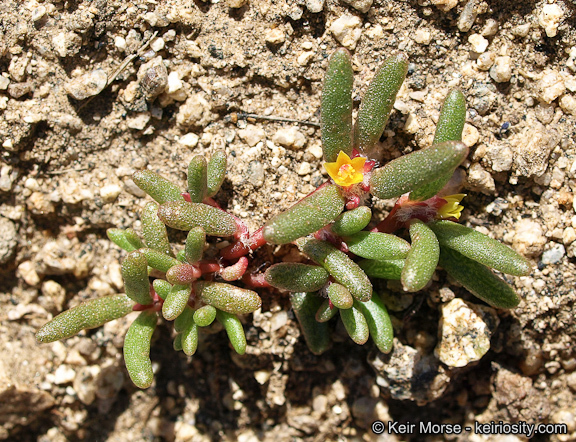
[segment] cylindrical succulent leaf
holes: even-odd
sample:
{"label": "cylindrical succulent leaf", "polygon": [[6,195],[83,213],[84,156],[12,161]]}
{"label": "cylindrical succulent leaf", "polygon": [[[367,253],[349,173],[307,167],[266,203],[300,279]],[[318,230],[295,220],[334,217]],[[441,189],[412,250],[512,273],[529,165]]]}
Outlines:
{"label": "cylindrical succulent leaf", "polygon": [[370,150],[379,140],[385,128],[394,104],[397,94],[401,87],[407,73],[408,67],[408,58],[404,53],[388,58],[383,65],[379,68],[369,86],[362,100],[359,110],[356,128],[357,132],[357,141],[360,149],[364,151]]}
{"label": "cylindrical succulent leaf", "polygon": [[137,252],[141,254],[145,257],[146,261],[149,266],[162,272],[166,272],[172,267],[181,264],[180,261],[173,257],[166,255],[166,254],[150,248],[140,248]]}
{"label": "cylindrical succulent leaf", "polygon": [[191,264],[198,262],[202,258],[206,239],[206,235],[204,231],[201,227],[194,227],[189,231],[186,239],[185,248],[185,252],[186,260]]}
{"label": "cylindrical succulent leaf", "polygon": [[170,292],[172,288],[172,284],[165,280],[157,278],[153,282],[153,287],[155,291],[161,299],[165,300]]}
{"label": "cylindrical succulent leaf", "polygon": [[177,334],[174,339],[173,344],[173,349],[176,351],[181,351],[182,349],[182,336],[181,334]]}
{"label": "cylindrical succulent leaf", "polygon": [[145,255],[139,251],[134,251],[127,256],[122,263],[121,267],[121,271],[125,287],[125,291],[127,296],[137,303],[144,305],[152,304],[152,299],[150,295],[150,285],[148,277],[148,263]]}
{"label": "cylindrical succulent leaf", "polygon": [[183,263],[187,263],[186,254],[184,249],[180,249],[176,254],[176,258],[179,262]]}
{"label": "cylindrical succulent leaf", "polygon": [[[451,91],[446,98],[442,107],[436,129],[433,145],[448,141],[461,141],[463,129],[466,118],[466,100],[461,91],[455,89]],[[437,194],[448,182],[452,176],[452,172],[450,172],[428,184],[421,187],[410,194],[410,200],[425,200],[430,198]]]}
{"label": "cylindrical succulent leaf", "polygon": [[404,290],[411,292],[415,292],[421,290],[430,280],[435,270],[438,263],[440,248],[436,237],[431,229],[420,220],[412,220],[409,229],[411,240],[411,248],[406,259],[405,263],[401,276],[401,280]]}
{"label": "cylindrical succulent leaf", "polygon": [[513,308],[517,306],[520,301],[517,295],[509,285],[485,266],[449,248],[441,247],[439,265],[444,268],[451,277],[467,289],[472,294],[494,307],[499,308]]}
{"label": "cylindrical succulent leaf", "polygon": [[340,251],[330,244],[326,242],[309,238],[301,238],[295,242],[299,249],[317,263],[326,269],[334,278],[338,282],[347,288],[355,299],[362,301],[370,299],[372,292],[372,286],[368,278],[358,265],[354,262],[344,253]]}
{"label": "cylindrical succulent leaf", "polygon": [[186,328],[181,332],[182,340],[182,349],[187,356],[191,356],[196,352],[198,345],[198,325],[192,319]]}
{"label": "cylindrical succulent leaf", "polygon": [[207,196],[210,197],[214,196],[219,190],[224,180],[226,174],[227,162],[225,151],[219,150],[212,155],[207,166]]}
{"label": "cylindrical succulent leaf", "polygon": [[352,110],[353,106],[352,98],[353,78],[353,72],[350,54],[346,49],[340,48],[331,55],[324,80],[321,103],[321,128],[324,157],[325,162],[335,162],[340,150],[348,155],[352,155],[353,141]]}
{"label": "cylindrical succulent leaf", "polygon": [[181,263],[170,268],[166,273],[166,277],[169,283],[174,284],[184,285],[189,284],[196,280],[202,275],[200,269],[187,263]]}
{"label": "cylindrical succulent leaf", "polygon": [[316,293],[310,293],[300,292],[291,294],[291,301],[292,307],[300,325],[303,334],[308,347],[313,354],[320,355],[328,349],[330,342],[328,324],[316,321],[315,316],[322,303],[322,298],[318,297]]}
{"label": "cylindrical succulent leaf", "polygon": [[328,297],[334,306],[339,309],[347,309],[351,308],[354,302],[354,299],[347,288],[340,284],[336,283],[332,283],[326,290]]}
{"label": "cylindrical succulent leaf", "polygon": [[329,276],[328,272],[323,268],[318,266],[299,263],[281,263],[270,266],[266,271],[264,277],[266,281],[272,286],[279,289],[295,292],[310,291],[315,291],[319,290],[328,282]]}
{"label": "cylindrical succulent leaf", "polygon": [[378,232],[372,232],[362,231],[344,238],[349,250],[356,255],[368,259],[382,260],[391,259],[397,259],[406,258],[410,249],[410,244],[405,240],[394,235]]}
{"label": "cylindrical succulent leaf", "polygon": [[191,307],[187,305],[182,312],[174,321],[174,330],[178,333],[182,333],[189,325],[193,321],[194,311]]}
{"label": "cylindrical succulent leaf", "polygon": [[184,310],[190,297],[191,289],[191,285],[174,285],[171,290],[162,306],[162,315],[167,320],[175,320]]}
{"label": "cylindrical succulent leaf", "polygon": [[109,239],[117,245],[126,251],[131,252],[141,247],[144,247],[144,244],[134,230],[130,228],[125,230],[121,229],[111,228],[106,232]]}
{"label": "cylindrical succulent leaf", "polygon": [[180,230],[189,231],[195,227],[202,227],[206,235],[217,236],[231,236],[237,231],[237,225],[233,216],[224,211],[205,204],[191,203],[184,201],[171,201],[161,205],[158,214],[160,218],[167,226]]}
{"label": "cylindrical succulent leaf", "polygon": [[531,270],[530,265],[526,259],[509,247],[475,230],[451,221],[444,220],[430,223],[429,225],[436,235],[441,246],[450,248],[480,263],[504,273],[519,276],[524,276],[529,274]]}
{"label": "cylindrical succulent leaf", "polygon": [[246,340],[244,331],[240,320],[233,314],[219,310],[217,310],[216,318],[224,327],[231,343],[234,349],[238,354],[243,355],[246,350]]}
{"label": "cylindrical succulent leaf", "polygon": [[346,330],[353,341],[359,345],[363,345],[368,340],[369,332],[368,324],[362,312],[354,305],[348,309],[341,309],[340,312],[341,319],[344,325]]}
{"label": "cylindrical succulent leaf", "polygon": [[329,321],[331,319],[338,313],[339,309],[330,303],[330,299],[325,299],[320,306],[316,312],[315,317],[316,321],[322,323]]}
{"label": "cylindrical succulent leaf", "polygon": [[452,173],[457,166],[465,159],[468,153],[467,145],[457,141],[448,141],[400,157],[390,162],[383,167],[373,171],[370,181],[370,192],[379,198],[385,199],[398,197],[407,192],[416,190],[422,186],[428,184],[445,175]]}
{"label": "cylindrical succulent leaf", "polygon": [[173,255],[166,228],[163,222],[159,219],[157,213],[160,206],[154,202],[148,202],[144,208],[141,216],[142,226],[142,231],[146,245],[146,247],[156,250],[172,257]]}
{"label": "cylindrical succulent leaf", "polygon": [[401,273],[405,263],[405,259],[398,259],[394,260],[383,260],[379,261],[375,260],[361,260],[358,264],[368,277],[372,277],[393,280],[399,280],[401,277]]}
{"label": "cylindrical succulent leaf", "polygon": [[188,168],[188,192],[192,203],[201,203],[207,195],[207,161],[202,155],[195,155],[190,162]]}
{"label": "cylindrical succulent leaf", "polygon": [[297,203],[286,211],[274,217],[266,223],[263,229],[263,236],[266,241],[273,244],[287,244],[297,239],[317,231],[332,221],[342,212],[345,202],[337,185],[327,185],[313,193]]}
{"label": "cylindrical succulent leaf", "polygon": [[374,294],[370,301],[364,302],[360,302],[356,301],[354,304],[356,308],[361,311],[365,318],[369,329],[370,335],[379,350],[384,353],[389,353],[392,348],[393,340],[393,329],[391,319],[383,302],[378,294]]}
{"label": "cylindrical succulent leaf", "polygon": [[108,322],[124,316],[131,312],[134,305],[134,302],[124,294],[119,294],[86,301],[70,309],[59,314],[41,328],[36,334],[37,341],[43,343],[48,343],[73,336],[85,329],[90,329],[98,327]]}
{"label": "cylindrical succulent leaf", "polygon": [[212,324],[216,317],[217,309],[210,305],[205,305],[197,309],[194,313],[194,321],[198,326],[202,327],[206,327]]}
{"label": "cylindrical succulent leaf", "polygon": [[182,191],[175,185],[161,176],[151,171],[145,170],[136,172],[133,174],[132,179],[137,186],[149,195],[156,201],[161,204],[170,201],[176,201],[183,200]]}
{"label": "cylindrical succulent leaf", "polygon": [[372,214],[371,210],[366,206],[360,206],[355,209],[344,212],[340,215],[339,215],[331,226],[331,229],[334,234],[341,236],[346,236],[354,234],[361,231],[363,229],[369,224]]}
{"label": "cylindrical succulent leaf", "polygon": [[136,386],[143,389],[148,387],[152,384],[153,378],[152,364],[150,358],[150,348],[152,336],[156,327],[157,319],[157,313],[151,310],[146,310],[141,312],[129,328],[124,340],[124,356],[125,364],[131,379]]}
{"label": "cylindrical succulent leaf", "polygon": [[194,290],[197,296],[205,303],[211,305],[217,309],[233,314],[245,314],[250,313],[258,309],[261,305],[261,300],[256,292],[238,287],[229,284],[207,281],[198,281],[194,283]]}

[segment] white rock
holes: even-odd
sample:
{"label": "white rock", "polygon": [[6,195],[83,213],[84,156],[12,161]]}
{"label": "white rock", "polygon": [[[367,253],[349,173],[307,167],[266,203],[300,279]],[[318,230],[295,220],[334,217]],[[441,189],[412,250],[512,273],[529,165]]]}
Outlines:
{"label": "white rock", "polygon": [[485,71],[490,69],[494,63],[496,57],[495,53],[491,51],[488,51],[481,54],[480,54],[476,61],[477,67],[482,70]]}
{"label": "white rock", "polygon": [[210,106],[203,93],[198,93],[190,96],[180,107],[176,119],[177,123],[181,126],[189,126],[191,125],[202,126],[208,123],[212,120],[212,115],[210,111]]}
{"label": "white rock", "polygon": [[68,366],[64,365],[60,365],[56,370],[54,374],[54,383],[58,385],[69,383],[73,381],[75,377],[75,370]]}
{"label": "white rock", "polygon": [[82,39],[79,35],[72,32],[61,32],[52,37],[52,44],[54,49],[58,55],[63,58],[69,56],[73,55],[79,52],[82,43]]}
{"label": "white rock", "polygon": [[326,0],[305,0],[305,5],[309,12],[314,13],[318,13],[322,11],[324,7],[325,1]]}
{"label": "white rock", "polygon": [[120,193],[122,189],[119,185],[115,184],[110,184],[105,186],[100,189],[100,195],[102,198],[104,202],[109,203],[115,201]]}
{"label": "white rock", "polygon": [[537,222],[530,219],[521,219],[515,226],[515,232],[512,241],[512,247],[520,254],[527,257],[537,257],[542,253],[547,240],[543,233],[542,226]]}
{"label": "white rock", "polygon": [[165,45],[165,43],[164,39],[160,37],[157,37],[152,40],[150,44],[150,48],[156,52],[159,52],[164,49]]}
{"label": "white rock", "polygon": [[18,266],[17,271],[17,276],[25,281],[27,285],[33,286],[37,286],[41,280],[39,275],[36,271],[36,265],[31,261],[24,261]]}
{"label": "white rock", "polygon": [[458,4],[459,0],[431,0],[431,3],[441,10],[445,12],[446,12],[452,9]]}
{"label": "white rock", "polygon": [[265,41],[273,45],[279,45],[285,42],[285,34],[284,32],[281,28],[277,27],[272,29],[267,29],[265,32]]}
{"label": "white rock", "polygon": [[468,183],[468,187],[473,190],[479,191],[485,194],[489,195],[495,193],[495,183],[493,178],[490,173],[485,170],[479,163],[474,163],[469,168],[467,181]]}
{"label": "white rock", "polygon": [[5,76],[1,75],[0,76],[0,90],[6,90],[8,87],[10,83],[10,79]]}
{"label": "white rock", "polygon": [[538,177],[542,175],[547,170],[549,156],[552,151],[558,144],[560,140],[560,136],[558,132],[543,125],[537,122],[534,122],[522,132],[511,138],[510,143],[513,148],[514,158],[514,163],[517,174],[529,177],[534,175]]}
{"label": "white rock", "polygon": [[272,139],[273,142],[282,146],[294,149],[299,149],[303,147],[306,143],[306,138],[304,134],[294,127],[284,128],[278,130],[274,135]]}
{"label": "white rock", "polygon": [[168,76],[167,84],[167,88],[166,92],[169,94],[172,94],[180,90],[183,86],[183,84],[177,71],[172,71]]}
{"label": "white rock", "polygon": [[542,263],[547,265],[552,264],[556,264],[560,262],[564,256],[566,252],[565,247],[561,244],[551,242],[551,248],[543,252],[542,257]]}
{"label": "white rock", "polygon": [[265,140],[266,135],[263,129],[259,127],[255,126],[249,123],[246,128],[238,131],[238,135],[247,145],[251,147],[255,146],[259,142]]}
{"label": "white rock", "polygon": [[126,49],[126,41],[124,37],[120,36],[116,36],[114,39],[114,44],[118,50],[119,49],[121,51],[125,51]]}
{"label": "white rock", "polygon": [[480,360],[490,348],[490,340],[493,332],[499,324],[499,320],[494,310],[491,308],[468,303],[459,298],[456,298],[441,307],[442,314],[439,326],[440,339],[435,349],[435,354],[445,364],[451,367],[463,367],[472,362]]}
{"label": "white rock", "polygon": [[576,99],[571,95],[563,95],[559,101],[560,106],[564,112],[565,112],[571,115],[576,115]]}
{"label": "white rock", "polygon": [[557,70],[546,70],[538,83],[538,87],[539,97],[544,102],[549,104],[565,92],[566,88],[565,89],[564,81],[562,77]]}
{"label": "white rock", "polygon": [[423,28],[416,30],[414,34],[414,39],[416,43],[426,45],[430,44],[431,40],[431,32],[427,29],[421,29]]}
{"label": "white rock", "polygon": [[555,37],[557,34],[558,27],[560,23],[564,16],[564,13],[561,7],[554,3],[552,4],[545,4],[540,12],[538,16],[538,20],[540,25],[545,31],[548,37]]}
{"label": "white rock", "polygon": [[350,50],[354,50],[361,36],[361,21],[358,17],[346,14],[345,14],[332,23],[330,30],[336,39],[341,45]]}
{"label": "white rock", "polygon": [[78,100],[83,100],[89,97],[97,95],[106,87],[108,79],[107,73],[102,69],[97,69],[73,79],[66,84],[65,88],[67,93],[75,99]]}
{"label": "white rock", "polygon": [[468,40],[472,47],[472,51],[479,54],[485,52],[489,44],[489,41],[481,35],[479,34],[473,34],[468,37]]}
{"label": "white rock", "polygon": [[199,136],[197,134],[193,133],[188,133],[178,138],[178,143],[190,148],[194,147],[198,144],[199,140]]}
{"label": "white rock", "polygon": [[47,8],[43,5],[41,5],[33,9],[31,16],[32,21],[36,22],[37,21],[41,20],[45,15],[47,11]]}
{"label": "white rock", "polygon": [[363,13],[364,13],[368,12],[371,7],[373,3],[373,0],[344,0],[344,2],[348,4],[357,10]]}
{"label": "white rock", "polygon": [[469,147],[474,146],[479,140],[480,135],[478,130],[472,124],[465,123],[463,130],[462,137],[462,141]]}
{"label": "white rock", "polygon": [[298,56],[297,61],[298,65],[302,66],[306,66],[312,59],[314,56],[314,52],[312,51],[306,51],[304,52],[303,52]]}
{"label": "white rock", "polygon": [[149,112],[141,112],[133,115],[128,116],[126,119],[126,123],[129,128],[137,130],[143,130],[146,126],[150,120],[151,116]]}
{"label": "white rock", "polygon": [[490,77],[495,81],[499,83],[505,82],[509,81],[512,75],[512,69],[511,58],[508,56],[501,56],[496,58],[494,63],[490,70]]}
{"label": "white rock", "polygon": [[304,176],[309,174],[311,170],[311,166],[309,162],[305,161],[301,163],[297,171],[298,175]]}
{"label": "white rock", "polygon": [[310,146],[308,150],[315,158],[320,159],[323,157],[323,153],[322,146],[319,144],[314,144]]}
{"label": "white rock", "polygon": [[564,245],[569,245],[575,241],[576,241],[576,230],[571,226],[568,227],[563,230],[562,241]]}

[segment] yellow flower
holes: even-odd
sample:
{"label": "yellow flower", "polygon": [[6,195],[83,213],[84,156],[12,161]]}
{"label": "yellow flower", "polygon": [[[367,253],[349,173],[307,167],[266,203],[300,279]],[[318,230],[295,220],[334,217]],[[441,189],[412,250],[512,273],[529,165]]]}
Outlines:
{"label": "yellow flower", "polygon": [[362,157],[358,157],[351,159],[347,154],[340,150],[336,162],[330,163],[324,163],[324,166],[330,176],[336,184],[343,187],[347,187],[362,182],[364,177],[362,172],[367,158]]}
{"label": "yellow flower", "polygon": [[440,197],[446,201],[446,203],[438,209],[438,215],[441,219],[454,218],[459,219],[464,208],[463,206],[459,204],[466,194],[456,194]]}

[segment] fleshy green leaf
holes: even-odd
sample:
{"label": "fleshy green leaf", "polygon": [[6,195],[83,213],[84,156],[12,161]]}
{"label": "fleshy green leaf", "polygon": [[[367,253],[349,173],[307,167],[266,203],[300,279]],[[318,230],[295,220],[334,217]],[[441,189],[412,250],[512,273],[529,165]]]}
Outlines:
{"label": "fleshy green leaf", "polygon": [[133,174],[132,179],[137,186],[149,195],[156,201],[161,204],[170,201],[178,201],[183,200],[182,191],[175,185],[161,176],[151,171],[145,170],[143,171],[139,171]]}
{"label": "fleshy green leaf", "polygon": [[490,269],[476,261],[470,259],[454,250],[442,247],[441,249],[439,265],[444,268],[451,277],[467,289],[472,294],[494,307],[499,308],[513,308],[517,306],[520,301],[517,295],[511,287],[504,281],[493,273]]}
{"label": "fleshy green leaf", "polygon": [[299,322],[300,326],[308,347],[313,354],[320,355],[328,349],[330,342],[328,324],[316,321],[315,316],[323,300],[314,293],[308,293],[300,292],[291,294],[291,303],[295,314]]}
{"label": "fleshy green leaf", "polygon": [[200,155],[196,155],[191,160],[188,167],[188,191],[192,203],[201,203],[207,195],[207,163],[205,158]]}
{"label": "fleshy green leaf", "polygon": [[338,250],[333,246],[326,242],[309,238],[301,238],[295,242],[299,249],[317,263],[326,269],[334,278],[338,282],[344,286],[349,290],[353,297],[361,301],[370,299],[372,292],[372,286],[368,278],[356,263],[351,260],[346,254]]}
{"label": "fleshy green leaf", "polygon": [[201,272],[198,268],[191,265],[187,263],[181,263],[170,268],[166,273],[166,278],[169,283],[183,285],[190,284],[201,276]]}
{"label": "fleshy green leaf", "polygon": [[319,290],[328,282],[329,276],[328,272],[324,268],[317,266],[298,263],[279,263],[268,268],[265,273],[265,279],[269,284],[278,289],[296,292],[307,291],[315,291]]}
{"label": "fleshy green leaf", "polygon": [[316,321],[322,323],[329,321],[331,319],[338,313],[339,309],[332,305],[331,308],[329,299],[325,299],[321,304],[316,313],[315,316]]}
{"label": "fleshy green leaf", "polygon": [[[341,308],[340,313],[341,319],[349,335],[356,344],[363,345],[368,340],[369,332],[368,324],[362,312],[354,305],[351,308],[343,310]],[[354,304],[359,303],[357,300]]]}
{"label": "fleshy green leaf", "polygon": [[134,251],[127,256],[122,263],[121,267],[121,271],[125,287],[125,291],[127,296],[137,303],[144,305],[152,304],[152,299],[150,295],[150,285],[148,277],[147,259],[145,255],[139,251]]}
{"label": "fleshy green leaf", "polygon": [[203,255],[206,238],[204,230],[200,227],[193,227],[188,233],[185,246],[185,252],[186,260],[191,264],[197,263],[201,259]]}
{"label": "fleshy green leaf", "polygon": [[396,96],[401,87],[407,73],[408,67],[408,58],[404,53],[388,58],[382,66],[378,70],[370,84],[363,98],[358,112],[357,131],[357,141],[361,150],[366,151],[371,149],[379,140],[385,128],[394,104]]}
{"label": "fleshy green leaf", "polygon": [[245,314],[250,313],[258,309],[261,305],[261,300],[256,292],[231,285],[230,284],[207,281],[198,281],[194,283],[194,289],[196,296],[201,298],[203,302],[223,311],[233,314]]}
{"label": "fleshy green leaf", "polygon": [[372,214],[371,210],[366,206],[360,206],[352,210],[344,212],[336,218],[331,227],[333,233],[340,236],[348,236],[357,233],[366,227],[370,222]]}
{"label": "fleshy green leaf", "polygon": [[353,142],[352,110],[353,104],[352,100],[353,72],[350,54],[346,49],[340,48],[334,52],[330,58],[323,85],[321,104],[321,128],[324,157],[325,162],[335,162],[340,150],[350,156],[352,154]]}
{"label": "fleshy green leaf", "polygon": [[186,305],[183,311],[174,321],[174,330],[178,333],[182,333],[189,325],[193,321],[194,311],[190,306]]}
{"label": "fleshy green leaf", "polygon": [[373,171],[370,181],[370,192],[381,199],[385,199],[398,197],[407,192],[414,191],[420,187],[430,183],[447,174],[451,174],[454,170],[466,157],[469,151],[465,144],[455,141],[449,141],[399,157],[382,167]]}
{"label": "fleshy green leaf", "polygon": [[123,249],[129,252],[131,252],[139,248],[144,247],[144,244],[134,230],[130,228],[125,230],[121,229],[111,228],[107,230],[107,235],[110,240]]}
{"label": "fleshy green leaf", "polygon": [[529,275],[531,269],[530,265],[526,259],[509,247],[475,230],[454,222],[444,220],[430,223],[429,225],[436,235],[441,246],[450,248],[480,263],[504,273],[519,276]]}
{"label": "fleshy green leaf", "polygon": [[160,206],[158,214],[160,218],[167,226],[180,230],[188,231],[195,227],[202,227],[206,235],[217,236],[232,236],[238,228],[233,216],[224,211],[205,204],[195,203],[191,203],[184,201],[170,201]]}
{"label": "fleshy green leaf", "polygon": [[85,329],[90,329],[98,327],[108,322],[124,316],[131,312],[134,302],[124,294],[119,294],[86,301],[68,310],[61,313],[43,326],[36,334],[37,341],[43,343],[48,343],[73,336]]}
{"label": "fleshy green leaf", "polygon": [[167,320],[175,320],[184,310],[190,297],[191,289],[190,285],[174,285],[171,290],[162,306],[162,315]]}
{"label": "fleshy green leaf", "polygon": [[[436,129],[433,145],[448,141],[461,141],[463,129],[466,118],[466,99],[460,90],[452,90],[446,98],[442,107]],[[452,176],[452,172],[445,175],[426,185],[421,187],[410,194],[410,200],[425,200],[430,198],[437,194],[448,182]]]}
{"label": "fleshy green leaf", "polygon": [[177,334],[174,339],[173,344],[173,349],[176,351],[181,351],[182,349],[182,336],[181,334]]}
{"label": "fleshy green leaf", "polygon": [[212,324],[216,317],[217,312],[216,308],[210,305],[205,305],[197,309],[194,313],[194,321],[198,326],[202,327],[206,327]]}
{"label": "fleshy green leaf", "polygon": [[359,302],[357,301],[353,304],[361,311],[365,318],[369,329],[370,335],[380,351],[384,353],[389,353],[392,348],[394,334],[391,319],[383,302],[378,294],[374,294],[370,301],[364,302]]}
{"label": "fleshy green leaf", "polygon": [[363,260],[358,263],[361,269],[365,272],[368,277],[372,277],[393,280],[399,280],[401,277],[401,273],[405,263],[405,259],[399,259],[395,260],[384,260],[380,261],[374,260]]}
{"label": "fleshy green leaf", "polygon": [[404,267],[402,271],[401,278],[402,284],[404,289],[409,292],[415,292],[421,290],[430,280],[435,270],[438,263],[440,248],[436,237],[431,229],[420,220],[413,220],[409,228],[411,240],[411,248],[406,259]]}
{"label": "fleshy green leaf", "polygon": [[195,312],[188,306],[186,306],[182,313],[174,320],[174,328],[176,332],[181,333],[177,336],[181,336],[180,341],[181,348],[187,356],[195,353],[198,345],[198,326],[194,320]]}
{"label": "fleshy green leaf", "polygon": [[378,232],[372,232],[362,231],[344,238],[349,250],[356,255],[368,259],[382,260],[393,259],[401,259],[407,256],[410,249],[410,244],[406,241],[394,235]]}
{"label": "fleshy green leaf", "polygon": [[141,216],[143,236],[147,247],[158,251],[170,256],[173,256],[166,228],[163,222],[157,216],[159,205],[153,201],[146,204]]}
{"label": "fleshy green leaf", "polygon": [[326,292],[328,296],[334,306],[339,309],[348,309],[352,307],[354,300],[348,289],[342,285],[337,283],[333,283],[327,288]]}
{"label": "fleshy green leaf", "polygon": [[146,310],[141,312],[129,328],[124,340],[124,356],[125,364],[131,379],[136,386],[143,389],[148,387],[152,384],[153,378],[152,364],[149,356],[150,352],[151,339],[156,327],[157,319],[157,313],[151,310]]}
{"label": "fleshy green leaf", "polygon": [[182,264],[175,258],[153,249],[149,248],[142,248],[136,251],[144,256],[149,266],[162,272],[167,272],[171,267]]}
{"label": "fleshy green leaf", "polygon": [[172,288],[172,283],[171,285],[168,281],[161,279],[155,279],[153,282],[153,287],[158,296],[164,300],[166,299]]}
{"label": "fleshy green leaf", "polygon": [[231,343],[234,349],[238,354],[243,355],[246,350],[246,340],[244,331],[240,320],[233,314],[218,310],[217,311],[216,318],[224,327]]}
{"label": "fleshy green leaf", "polygon": [[225,151],[218,150],[212,155],[207,166],[207,196],[210,197],[214,196],[219,190],[224,180],[226,174],[227,162]]}
{"label": "fleshy green leaf", "polygon": [[276,216],[267,222],[263,229],[263,235],[266,241],[273,244],[287,244],[297,239],[317,231],[331,222],[341,213],[344,207],[344,200],[341,195],[339,187],[335,185],[327,185],[313,193],[297,203],[286,211]]}

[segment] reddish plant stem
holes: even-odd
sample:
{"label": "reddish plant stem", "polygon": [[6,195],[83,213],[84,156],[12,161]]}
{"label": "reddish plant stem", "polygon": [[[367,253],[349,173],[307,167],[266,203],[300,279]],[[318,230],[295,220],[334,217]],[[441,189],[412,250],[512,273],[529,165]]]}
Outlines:
{"label": "reddish plant stem", "polygon": [[198,265],[200,270],[202,274],[209,273],[220,273],[222,270],[222,265],[216,260],[203,260],[198,263]]}
{"label": "reddish plant stem", "polygon": [[251,250],[255,250],[260,247],[267,243],[266,242],[262,234],[263,227],[262,227],[251,235],[248,239],[244,241],[240,240],[221,250],[220,254],[223,258],[228,259],[235,259],[248,254]]}
{"label": "reddish plant stem", "polygon": [[251,273],[245,273],[242,278],[242,282],[248,286],[255,288],[268,288],[272,286],[264,280],[264,273],[257,273],[259,274]]}
{"label": "reddish plant stem", "polygon": [[232,281],[239,280],[245,273],[247,269],[249,264],[248,259],[243,255],[236,263],[221,270],[221,274],[222,278],[226,281]]}

